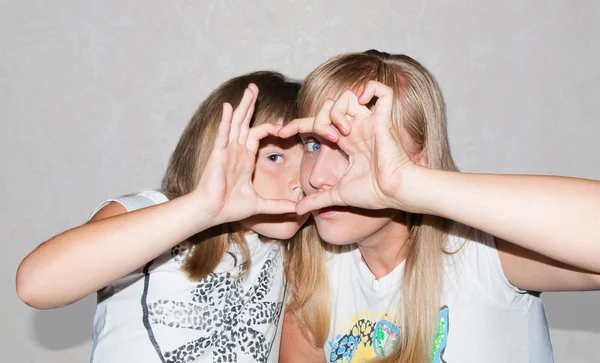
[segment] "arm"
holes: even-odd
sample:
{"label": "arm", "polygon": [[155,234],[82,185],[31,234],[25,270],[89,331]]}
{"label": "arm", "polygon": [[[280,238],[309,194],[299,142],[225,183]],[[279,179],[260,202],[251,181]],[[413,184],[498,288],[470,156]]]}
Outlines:
{"label": "arm", "polygon": [[[511,283],[519,288],[538,291],[559,290],[587,290],[600,288],[600,182],[573,178],[544,176],[468,174],[415,167],[410,176],[406,173],[404,179],[404,193],[411,196],[410,206],[419,212],[437,215],[454,220],[487,232],[497,237],[497,244],[504,272]],[[393,199],[398,205],[406,205],[407,197]]]}
{"label": "arm", "polygon": [[[350,167],[337,185],[328,190],[307,196],[297,206],[300,213],[333,205],[348,205],[371,209],[393,208],[414,213],[438,215],[479,229],[498,237],[501,263],[508,280],[518,287],[535,291],[558,290],[600,289],[600,182],[575,178],[544,176],[471,174],[431,169],[416,165],[412,159],[426,165],[427,155],[409,155],[402,145],[403,133],[397,134],[391,115],[394,94],[390,88],[378,82],[370,81],[359,98],[348,90],[334,103],[325,104],[317,117],[295,120],[279,132],[285,136],[296,133],[315,133],[335,142],[348,155]],[[377,100],[371,108],[364,107],[376,96]],[[339,126],[339,133],[331,124]]]}
{"label": "arm", "polygon": [[31,306],[42,309],[56,308],[72,303],[96,291],[145,264],[173,246],[194,234],[211,226],[211,219],[203,210],[202,203],[196,200],[192,194],[159,205],[125,214],[125,208],[116,203],[112,203],[103,208],[89,223],[62,233],[43,243],[26,257],[19,266],[16,279],[17,292],[21,300]]}
{"label": "arm", "polygon": [[498,238],[495,238],[498,253],[503,272],[509,283],[523,290],[530,291],[546,292],[551,291],[583,291],[596,290],[600,289],[599,275],[580,269],[571,266]]}
{"label": "arm", "polygon": [[285,313],[282,334],[279,359],[281,363],[306,363],[325,362],[325,359],[323,349],[315,347],[305,335],[296,316],[290,312]]}
{"label": "arm", "polygon": [[260,139],[277,133],[279,127],[273,124],[264,124],[250,130],[248,126],[258,90],[254,84],[245,90],[241,103],[234,112],[229,104],[224,104],[223,113],[213,148],[195,190],[186,195],[162,204],[125,214],[123,208],[114,204],[106,207],[89,223],[57,235],[38,247],[24,259],[18,269],[16,279],[17,293],[22,300],[33,307],[44,309],[59,307],[76,301],[142,266],[178,243],[212,226],[244,219],[256,214],[280,214],[295,211],[295,202],[280,200],[270,200],[262,198],[254,191],[251,180]]}

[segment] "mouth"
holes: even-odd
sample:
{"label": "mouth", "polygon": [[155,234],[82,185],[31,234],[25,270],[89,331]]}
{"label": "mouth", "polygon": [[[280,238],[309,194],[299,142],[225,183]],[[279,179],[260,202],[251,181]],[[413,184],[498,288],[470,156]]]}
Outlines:
{"label": "mouth", "polygon": [[317,213],[318,217],[325,219],[329,219],[335,217],[341,213],[350,211],[348,207],[332,206],[334,207],[329,207],[320,209]]}

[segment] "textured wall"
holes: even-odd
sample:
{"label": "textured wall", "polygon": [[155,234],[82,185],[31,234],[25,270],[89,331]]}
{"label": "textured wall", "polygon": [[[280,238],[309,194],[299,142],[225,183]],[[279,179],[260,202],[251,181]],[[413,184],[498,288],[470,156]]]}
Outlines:
{"label": "textured wall", "polygon": [[[467,171],[565,174],[600,179],[600,148],[596,144],[600,130],[600,41],[600,3],[594,0],[566,1],[359,1],[190,1],[16,1],[0,0],[0,164],[0,237],[4,247],[0,267],[1,309],[5,317],[0,328],[0,357],[6,362],[82,362],[89,358],[93,296],[67,308],[48,312],[35,311],[22,304],[14,293],[14,273],[22,257],[44,239],[84,221],[97,202],[105,198],[158,185],[170,153],[190,115],[209,91],[228,78],[249,71],[270,67],[300,79],[321,62],[338,53],[373,48],[408,54],[423,62],[437,76],[447,100],[451,143],[458,166]],[[549,294],[545,296],[557,362],[596,362],[595,349],[600,343],[600,293],[579,294]]]}

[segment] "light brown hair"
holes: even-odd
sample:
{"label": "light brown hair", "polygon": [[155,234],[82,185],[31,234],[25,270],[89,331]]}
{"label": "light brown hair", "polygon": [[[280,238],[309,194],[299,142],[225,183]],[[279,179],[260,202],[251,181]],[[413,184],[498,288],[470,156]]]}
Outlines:
{"label": "light brown hair", "polygon": [[[250,83],[257,84],[259,91],[254,113],[250,126],[255,126],[265,123],[286,123],[297,117],[298,113],[296,99],[301,84],[289,80],[279,73],[268,71],[259,71],[234,78],[224,83],[211,93],[199,107],[185,129],[172,155],[162,183],[162,191],[170,200],[191,192],[196,186],[210,154],[222,114],[222,104],[228,102],[235,108],[241,100],[244,91]],[[229,242],[238,245],[244,261],[250,264],[250,254],[242,233],[230,224],[223,224],[194,235],[189,240],[194,246],[193,251],[187,257],[184,268],[192,279],[201,279],[213,271],[229,248]]]}

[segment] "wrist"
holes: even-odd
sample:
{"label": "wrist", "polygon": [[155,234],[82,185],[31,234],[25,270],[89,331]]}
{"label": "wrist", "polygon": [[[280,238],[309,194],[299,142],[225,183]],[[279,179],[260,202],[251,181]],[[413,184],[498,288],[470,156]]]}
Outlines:
{"label": "wrist", "polygon": [[412,165],[401,172],[401,180],[393,196],[389,201],[392,208],[418,214],[434,214],[432,204],[436,188],[437,179],[441,171],[417,165]]}
{"label": "wrist", "polygon": [[217,222],[217,213],[209,209],[207,201],[208,197],[201,192],[196,190],[178,198],[180,200],[183,211],[183,218],[186,222],[193,230],[193,235],[221,223]]}

